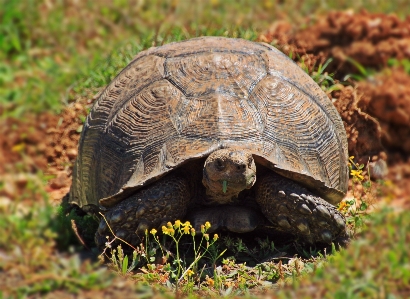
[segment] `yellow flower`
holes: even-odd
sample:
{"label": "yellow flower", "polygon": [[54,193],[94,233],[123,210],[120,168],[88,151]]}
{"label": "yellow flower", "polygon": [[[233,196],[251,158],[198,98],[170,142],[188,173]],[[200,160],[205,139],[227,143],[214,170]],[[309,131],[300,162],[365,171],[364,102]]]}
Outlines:
{"label": "yellow flower", "polygon": [[205,226],[203,225],[201,225],[200,229],[202,234],[206,233],[205,232]]}
{"label": "yellow flower", "polygon": [[176,231],[172,228],[169,228],[168,231],[170,236],[173,236],[175,232]]}
{"label": "yellow flower", "polygon": [[216,241],[218,238],[218,234],[214,234],[213,240]]}
{"label": "yellow flower", "polygon": [[204,234],[205,239],[208,241],[209,241],[209,234]]}
{"label": "yellow flower", "polygon": [[363,180],[364,178],[364,176],[362,174],[362,170],[351,170],[351,175],[354,177],[358,178],[359,180]]}
{"label": "yellow flower", "polygon": [[190,232],[190,227],[188,226],[184,226],[183,231],[185,234],[189,234]]}
{"label": "yellow flower", "polygon": [[166,226],[162,226],[162,230],[163,234],[168,234],[168,228]]}
{"label": "yellow flower", "polygon": [[338,209],[340,211],[342,211],[347,205],[345,201],[341,201],[343,202],[340,202]]}
{"label": "yellow flower", "polygon": [[207,221],[205,224],[205,227],[207,231],[211,226],[210,222]]}
{"label": "yellow flower", "polygon": [[211,287],[215,286],[214,285],[214,280],[207,275],[205,279],[207,284]]}
{"label": "yellow flower", "polygon": [[191,227],[191,225],[189,221],[187,221],[183,224],[181,225],[185,227],[187,227],[185,226]]}
{"label": "yellow flower", "polygon": [[195,236],[196,233],[194,228],[191,228],[191,235],[194,236]]}
{"label": "yellow flower", "polygon": [[188,276],[190,276],[194,274],[195,273],[191,270],[188,270],[187,273]]}
{"label": "yellow flower", "polygon": [[167,222],[167,226],[168,228],[172,228],[172,223],[171,222]]}
{"label": "yellow flower", "polygon": [[155,236],[155,235],[157,232],[157,230],[156,229],[152,229],[150,232],[151,234]]}
{"label": "yellow flower", "polygon": [[181,221],[180,220],[176,220],[174,224],[174,228],[176,229],[180,227],[181,225]]}

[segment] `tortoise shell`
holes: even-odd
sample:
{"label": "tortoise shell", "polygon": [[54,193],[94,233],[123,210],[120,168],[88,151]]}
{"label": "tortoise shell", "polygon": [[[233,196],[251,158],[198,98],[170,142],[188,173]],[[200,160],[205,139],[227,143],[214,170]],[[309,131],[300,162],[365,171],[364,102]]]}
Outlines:
{"label": "tortoise shell", "polygon": [[333,205],[338,203],[346,193],[348,181],[347,152],[347,138],[341,118],[330,100],[315,82],[288,57],[270,45],[239,39],[216,37],[202,37],[149,49],[138,54],[103,91],[94,105],[84,125],[79,145],[79,154],[74,167],[70,201],[81,206],[90,204],[108,206],[125,198],[131,193],[155,180],[190,160],[205,157],[214,151],[223,148],[242,148],[252,153],[256,162],[313,190]]}

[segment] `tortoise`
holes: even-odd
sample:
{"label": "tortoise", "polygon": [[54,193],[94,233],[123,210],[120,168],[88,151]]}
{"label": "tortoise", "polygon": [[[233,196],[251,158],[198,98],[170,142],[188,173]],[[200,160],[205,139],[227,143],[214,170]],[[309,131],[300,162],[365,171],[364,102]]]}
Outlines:
{"label": "tortoise", "polygon": [[345,218],[335,207],[346,195],[348,185],[347,138],[341,118],[330,100],[318,85],[296,64],[279,50],[267,44],[238,39],[218,37],[201,37],[148,49],[138,54],[100,94],[85,122],[79,144],[79,154],[75,163],[69,201],[87,211],[104,213],[107,222],[102,218],[95,236],[97,246],[103,247],[109,234],[108,224],[118,236],[134,245],[147,229],[158,228],[169,221],[189,219],[197,231],[201,222],[210,221],[213,229],[244,233],[263,227],[269,232],[283,234],[306,243],[329,243],[346,236]]}

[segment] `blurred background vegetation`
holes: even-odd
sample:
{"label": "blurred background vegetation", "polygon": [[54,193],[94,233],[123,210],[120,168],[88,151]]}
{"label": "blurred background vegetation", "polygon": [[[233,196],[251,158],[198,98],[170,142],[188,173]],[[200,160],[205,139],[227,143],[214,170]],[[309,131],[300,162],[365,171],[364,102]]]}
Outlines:
{"label": "blurred background vegetation", "polygon": [[244,38],[254,40],[276,20],[287,20],[304,27],[315,21],[317,17],[330,10],[352,9],[358,11],[364,8],[371,12],[396,13],[403,19],[410,11],[407,0],[386,1],[382,0],[356,0],[334,1],[312,0],[228,0],[224,1],[180,0],[163,1],[159,0],[103,0],[99,1],[61,0],[0,0],[0,113],[7,115],[18,116],[25,112],[60,111],[65,104],[86,93],[94,93],[95,89],[107,84],[119,70],[123,68],[138,51],[150,47],[203,35],[214,35]]}

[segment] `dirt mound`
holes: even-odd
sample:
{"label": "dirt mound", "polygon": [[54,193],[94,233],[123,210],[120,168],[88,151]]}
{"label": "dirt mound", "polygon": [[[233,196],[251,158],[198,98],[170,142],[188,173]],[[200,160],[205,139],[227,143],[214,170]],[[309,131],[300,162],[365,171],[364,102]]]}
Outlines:
{"label": "dirt mound", "polygon": [[358,105],[361,110],[377,119],[381,127],[382,141],[385,147],[392,151],[398,151],[410,157],[410,75],[398,68],[395,68],[387,70],[383,73],[375,77],[371,80],[359,82],[357,86],[359,92],[363,95],[359,101]]}
{"label": "dirt mound", "polygon": [[[365,163],[364,159],[370,158],[374,155],[378,155],[385,149],[391,153],[398,153],[405,157],[410,157],[410,97],[407,96],[410,92],[410,75],[400,68],[384,69],[384,71],[368,80],[358,82],[354,88],[351,86],[344,87],[339,90],[332,93],[334,104],[339,112],[345,124],[349,142],[349,153],[361,159],[360,163]],[[390,159],[393,164],[395,159]]]}
{"label": "dirt mound", "polygon": [[386,159],[386,155],[383,151],[383,147],[381,143],[381,129],[378,120],[363,112],[358,106],[361,100],[361,96],[357,89],[351,86],[347,86],[342,88],[339,90],[332,93],[334,104],[341,116],[346,130],[348,141],[348,147],[349,155],[355,156],[355,160],[360,163],[366,163],[370,158],[374,161],[380,159],[378,158]]}
{"label": "dirt mound", "polygon": [[325,17],[319,18],[315,24],[304,29],[295,28],[288,23],[281,21],[273,24],[266,33],[260,36],[260,40],[278,45],[287,53],[292,53],[294,58],[305,63],[310,70],[330,57],[335,58],[327,70],[331,72],[336,72],[339,80],[348,74],[356,74],[361,71],[355,66],[355,62],[367,68],[379,69],[387,65],[389,59],[393,58],[400,59],[410,58],[410,16],[405,20],[400,20],[396,15],[372,14],[365,11],[354,14],[352,10],[343,12],[331,12]]}
{"label": "dirt mound", "polygon": [[[67,107],[60,115],[46,113],[38,115],[27,115],[22,119],[14,119],[10,118],[0,121],[0,152],[0,180],[5,182],[4,188],[0,189],[0,197],[14,198],[25,190],[32,179],[40,180],[38,175],[31,174],[45,173],[46,178],[49,174],[53,177],[49,182],[46,189],[53,200],[60,200],[68,191],[71,184],[71,170],[73,162],[77,155],[77,149],[82,125],[82,120],[87,114],[87,105],[77,103]],[[28,198],[34,194],[27,194]],[[41,185],[41,181],[35,184]]]}

